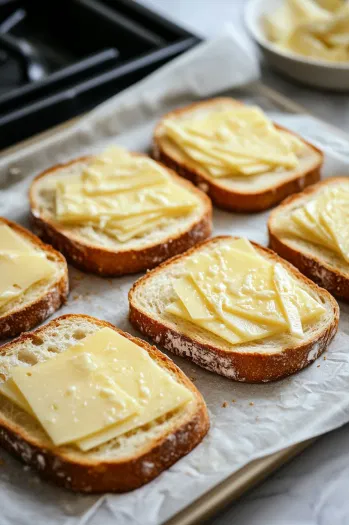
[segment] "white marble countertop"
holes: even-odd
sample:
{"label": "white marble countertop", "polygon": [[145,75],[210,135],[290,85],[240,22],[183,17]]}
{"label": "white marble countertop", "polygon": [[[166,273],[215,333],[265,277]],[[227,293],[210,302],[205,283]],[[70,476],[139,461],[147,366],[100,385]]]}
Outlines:
{"label": "white marble countertop", "polygon": [[[349,525],[349,500],[348,496],[349,468],[349,424],[322,437],[298,457],[277,472],[265,482],[209,522],[216,525],[303,525]],[[144,4],[154,7],[168,17],[200,35],[211,36],[217,35],[225,22],[230,22],[240,28],[243,23],[243,8],[246,1],[240,0],[142,0]],[[337,94],[311,90],[292,83],[278,76],[263,66],[262,71],[263,81],[307,108],[314,114],[344,130],[349,132],[349,94]]]}

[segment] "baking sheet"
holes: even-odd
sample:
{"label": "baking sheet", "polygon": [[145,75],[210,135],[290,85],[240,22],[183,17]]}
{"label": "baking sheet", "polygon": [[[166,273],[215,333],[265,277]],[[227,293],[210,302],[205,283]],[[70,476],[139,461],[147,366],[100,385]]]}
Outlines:
{"label": "baking sheet", "polygon": [[[251,461],[342,425],[349,420],[349,306],[341,304],[340,331],[326,355],[301,373],[275,384],[261,385],[237,384],[203,370],[180,358],[173,359],[195,382],[207,402],[212,426],[208,436],[193,452],[147,486],[125,495],[84,496],[72,494],[41,481],[28,469],[3,453],[4,463],[0,470],[1,524],[22,524],[34,521],[39,525],[47,522],[48,516],[50,524],[133,524],[152,525],[163,522],[208,490]],[[326,125],[306,115],[291,115],[280,110],[281,104],[271,98],[257,85],[250,85],[257,73],[256,65],[237,48],[237,42],[228,35],[214,42],[205,44],[170,64],[141,83],[111,100],[68,129],[6,156],[0,160],[0,182],[3,188],[0,197],[1,214],[27,226],[28,210],[27,193],[31,178],[41,169],[92,150],[96,151],[109,142],[117,142],[133,149],[148,150],[154,123],[162,113],[192,100],[236,88],[228,93],[260,105],[277,121],[301,133],[326,151],[325,176],[349,174],[349,142]],[[86,313],[105,319],[134,334],[127,320],[127,292],[137,276],[114,279],[104,279],[84,274],[70,268],[71,290],[69,303],[54,316],[66,313]],[[238,215],[214,210],[214,234],[227,233],[246,236],[263,244],[267,244],[266,227],[267,213],[255,215]]]}

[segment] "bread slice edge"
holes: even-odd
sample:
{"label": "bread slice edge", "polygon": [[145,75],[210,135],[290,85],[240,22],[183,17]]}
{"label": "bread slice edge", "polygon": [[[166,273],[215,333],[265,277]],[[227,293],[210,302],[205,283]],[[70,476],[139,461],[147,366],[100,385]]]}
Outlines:
{"label": "bread slice edge", "polygon": [[290,206],[302,200],[306,197],[310,197],[326,186],[343,182],[348,182],[349,179],[345,177],[332,177],[309,187],[299,194],[293,195],[283,201],[270,215],[268,222],[269,247],[300,270],[300,272],[338,298],[349,301],[349,264],[347,274],[314,254],[304,250],[300,245],[295,248],[294,244],[284,237],[279,235],[276,230],[275,225],[279,213],[283,213]]}
{"label": "bread slice edge", "polygon": [[250,213],[259,212],[270,208],[279,203],[288,196],[300,191],[304,188],[319,181],[324,158],[322,151],[292,131],[279,125],[275,124],[278,129],[291,133],[297,137],[317,154],[318,160],[311,169],[288,180],[277,182],[273,186],[257,192],[247,192],[235,191],[223,187],[206,174],[199,168],[190,167],[167,153],[161,143],[160,130],[164,119],[185,113],[197,108],[224,102],[243,104],[240,101],[224,97],[220,97],[204,101],[196,102],[170,112],[163,116],[155,128],[153,138],[153,157],[173,170],[185,179],[189,180],[209,195],[215,205],[220,208],[239,213],[250,212]]}
{"label": "bread slice edge", "polygon": [[79,319],[92,323],[97,329],[108,327],[118,332],[146,350],[157,363],[167,369],[178,381],[191,390],[194,396],[194,409],[189,414],[184,411],[174,427],[168,430],[141,448],[135,457],[124,457],[118,460],[107,459],[103,460],[89,459],[89,453],[75,455],[65,447],[57,447],[39,442],[18,425],[8,420],[0,410],[0,444],[12,454],[35,469],[44,478],[73,491],[94,493],[113,492],[125,492],[139,487],[155,478],[179,459],[190,452],[205,436],[209,428],[209,421],[205,403],[200,393],[183,372],[167,357],[155,347],[119,329],[107,322],[86,315],[68,314],[56,319],[35,331],[24,334],[12,342],[2,347],[0,357],[28,341],[37,341],[47,330],[60,329],[60,324],[67,322],[76,323]]}
{"label": "bread slice edge", "polygon": [[[195,220],[187,230],[163,239],[159,242],[137,249],[125,249],[116,251],[86,242],[82,239],[65,233],[57,223],[43,216],[37,208],[34,192],[35,185],[38,180],[54,172],[80,162],[84,162],[92,157],[84,156],[65,163],[56,165],[39,174],[32,182],[29,193],[31,213],[31,219],[34,229],[38,236],[55,247],[62,252],[70,263],[83,271],[94,273],[103,276],[116,276],[135,273],[152,268],[168,258],[184,251],[198,242],[210,236],[212,231],[212,207],[210,199],[193,185],[185,181],[166,166],[163,167],[168,170],[176,182],[184,186],[198,197],[202,204],[203,209],[200,217]],[[143,156],[137,152],[136,156]]]}
{"label": "bread slice edge", "polygon": [[203,242],[185,253],[169,260],[136,281],[129,293],[129,318],[135,328],[164,348],[177,355],[188,358],[201,367],[236,381],[251,383],[262,383],[278,380],[297,372],[306,367],[324,352],[337,332],[339,317],[339,308],[337,303],[331,295],[308,279],[289,263],[270,250],[252,242],[257,251],[282,264],[296,279],[301,281],[325,301],[331,311],[331,321],[326,324],[317,337],[301,343],[287,347],[278,353],[243,352],[239,352],[237,347],[232,347],[227,351],[214,345],[196,340],[173,328],[170,323],[163,319],[156,318],[139,305],[135,297],[141,287],[146,287],[147,281],[163,269],[185,257],[194,253],[202,247],[221,240],[228,240],[232,238],[228,236],[218,236]]}
{"label": "bread slice edge", "polygon": [[5,224],[30,243],[34,245],[39,249],[45,252],[58,268],[56,277],[45,293],[34,299],[24,304],[19,304],[8,312],[0,315],[0,339],[5,339],[19,335],[21,333],[31,329],[45,320],[62,306],[66,302],[69,291],[69,284],[67,263],[63,255],[49,245],[45,244],[35,235],[27,229],[12,221],[0,216],[0,223]]}

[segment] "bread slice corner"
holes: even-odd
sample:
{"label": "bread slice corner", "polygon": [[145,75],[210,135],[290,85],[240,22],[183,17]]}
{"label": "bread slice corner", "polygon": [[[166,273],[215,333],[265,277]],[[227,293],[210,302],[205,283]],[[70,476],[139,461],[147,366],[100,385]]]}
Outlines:
{"label": "bread slice corner", "polygon": [[291,213],[294,209],[304,204],[318,194],[325,188],[331,185],[336,185],[349,180],[347,177],[333,177],[313,185],[302,192],[296,195],[291,196],[287,199],[271,213],[268,221],[269,241],[270,247],[282,257],[290,262],[295,266],[305,275],[337,297],[349,301],[349,264],[334,252],[280,231],[278,221],[282,217],[286,216]]}
{"label": "bread slice corner", "polygon": [[[70,227],[61,224],[54,220],[54,194],[55,182],[81,173],[92,157],[85,156],[53,167],[40,174],[34,179],[29,192],[32,222],[36,233],[46,242],[51,244],[64,254],[70,263],[83,271],[94,273],[103,276],[116,276],[135,273],[152,268],[166,259],[184,251],[204,239],[210,236],[212,229],[212,207],[210,199],[202,192],[189,182],[184,180],[165,166],[174,181],[178,184],[183,186],[197,198],[198,206],[188,215],[174,219],[166,226],[160,230],[151,231],[142,237],[122,243],[90,227]],[[143,154],[134,153],[139,157]]]}
{"label": "bread slice corner", "polygon": [[26,241],[39,253],[45,253],[46,257],[54,265],[55,269],[53,274],[50,278],[44,279],[33,285],[18,298],[13,299],[0,308],[0,339],[5,339],[16,336],[23,332],[31,329],[45,320],[57,310],[66,301],[69,291],[69,287],[67,263],[63,255],[48,245],[43,243],[38,237],[23,227],[7,219],[0,217],[0,224],[5,224]]}
{"label": "bread slice corner", "polygon": [[209,421],[205,403],[200,393],[186,376],[172,361],[153,346],[118,329],[111,324],[86,315],[63,315],[35,331],[24,334],[14,341],[3,346],[0,358],[0,382],[8,379],[10,369],[14,366],[31,366],[39,362],[52,358],[101,328],[108,327],[126,337],[144,349],[154,361],[193,393],[193,401],[154,421],[86,452],[81,451],[72,445],[55,447],[38,422],[3,396],[0,408],[0,444],[11,453],[38,471],[42,477],[73,491],[89,493],[124,492],[137,488],[150,481],[189,452],[203,439],[209,428]]}
{"label": "bread slice corner", "polygon": [[[285,198],[320,180],[320,171],[322,167],[324,155],[320,150],[300,137],[305,146],[305,151],[296,170],[286,170],[281,173],[273,173],[257,175],[252,177],[232,177],[216,180],[211,177],[199,166],[176,146],[165,134],[163,126],[164,119],[182,119],[192,115],[204,114],[215,109],[228,109],[242,103],[236,100],[225,96],[191,104],[182,108],[169,112],[160,120],[155,129],[153,139],[153,156],[183,177],[191,181],[208,194],[216,206],[234,212],[259,212],[270,208],[279,203]],[[278,124],[276,127],[290,133],[296,134]]]}
{"label": "bread slice corner", "polygon": [[339,310],[337,303],[330,294],[305,277],[293,266],[268,249],[252,243],[258,253],[267,259],[282,264],[302,288],[320,301],[327,311],[318,322],[306,328],[305,335],[301,342],[288,334],[283,334],[258,341],[234,346],[215,335],[189,322],[165,313],[165,307],[176,297],[171,283],[173,276],[180,276],[184,269],[185,259],[195,253],[214,250],[216,246],[231,240],[230,236],[219,236],[203,242],[182,255],[172,258],[136,281],[129,293],[129,315],[131,323],[141,332],[169,351],[191,360],[198,365],[211,371],[237,381],[253,383],[267,382],[277,380],[299,371],[310,364],[328,347],[338,328]]}

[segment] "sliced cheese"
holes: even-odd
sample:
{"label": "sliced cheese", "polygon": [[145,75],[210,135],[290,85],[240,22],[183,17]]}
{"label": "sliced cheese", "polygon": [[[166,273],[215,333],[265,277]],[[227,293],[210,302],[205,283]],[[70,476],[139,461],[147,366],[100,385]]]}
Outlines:
{"label": "sliced cheese", "polygon": [[280,230],[286,233],[300,238],[311,243],[317,244],[331,250],[341,256],[345,261],[349,262],[349,232],[348,228],[349,220],[349,183],[339,183],[341,184],[327,186],[318,194],[304,205],[298,208],[292,212],[290,218],[284,219],[279,226]]}
{"label": "sliced cheese", "polygon": [[[205,329],[210,332],[218,336],[233,345],[237,344],[241,342],[241,337],[235,332],[234,332],[217,318],[210,320],[203,320],[201,319],[195,320],[195,325]],[[166,308],[166,313],[172,314],[189,322],[193,322],[192,318],[186,309],[180,301],[172,303]]]}
{"label": "sliced cheese", "polygon": [[57,180],[55,188],[55,219],[67,226],[87,227],[97,234],[104,233],[122,243],[134,238],[146,235],[153,229],[161,228],[165,223],[178,217],[188,215],[198,204],[198,197],[182,185],[175,182],[166,169],[153,160],[141,155],[132,154],[121,148],[112,146],[91,160],[80,175],[73,177],[68,180]]}
{"label": "sliced cheese", "polygon": [[31,367],[16,367],[11,370],[11,377],[30,406],[36,417],[56,446],[71,442],[105,428],[115,423],[126,419],[136,413],[139,409],[138,403],[117,385],[111,374],[104,373],[96,351],[96,346],[102,341],[97,341],[94,335],[86,338],[84,342],[44,362]]}
{"label": "sliced cheese", "polygon": [[349,61],[348,45],[349,41],[349,3],[338,0],[284,0],[280,7],[265,17],[265,27],[268,38],[283,50],[298,54],[328,61]]}
{"label": "sliced cheese", "polygon": [[0,307],[4,305],[11,300],[20,296],[30,287],[41,280],[49,278],[54,273],[54,267],[51,262],[47,260],[44,254],[28,252],[29,253],[9,252],[0,252]]}
{"label": "sliced cheese", "polygon": [[278,262],[274,268],[274,280],[282,306],[284,314],[288,324],[290,333],[295,336],[301,338],[304,334],[302,326],[301,316],[293,297],[294,291],[290,277],[284,268]]}
{"label": "sliced cheese", "polygon": [[240,239],[218,246],[210,252],[202,252],[188,258],[185,264],[187,275],[173,281],[173,288],[178,298],[166,307],[166,313],[181,318],[209,331],[234,345],[262,339],[283,332],[287,332],[296,337],[304,336],[303,327],[309,322],[319,318],[325,311],[322,305],[301,288],[295,282],[282,265],[270,261],[260,256],[246,239]]}
{"label": "sliced cheese", "polygon": [[304,144],[296,137],[290,133],[277,129],[273,124],[259,108],[237,105],[236,108],[224,109],[212,109],[208,112],[195,115],[190,115],[186,118],[170,118],[165,120],[163,124],[164,134],[193,161],[213,177],[246,176],[253,176],[272,171],[280,167],[284,169],[293,169],[297,167],[299,161],[297,156],[304,148]]}
{"label": "sliced cheese", "polygon": [[200,294],[195,285],[190,277],[182,277],[174,282],[173,287],[178,296],[190,315],[193,320],[200,319],[204,320],[207,319],[212,319],[213,316],[209,309],[205,303],[204,298],[201,297]]}
{"label": "sliced cheese", "polygon": [[150,186],[154,186],[166,183],[169,179],[165,170],[154,161],[143,157],[144,156],[130,155],[127,151],[114,146],[109,148],[100,156],[95,157],[84,170],[81,176],[83,190],[90,195],[98,195],[122,192]]}
{"label": "sliced cheese", "polygon": [[11,378],[0,386],[0,392],[28,413],[36,417],[56,445],[74,443],[82,450],[89,450],[123,434],[153,421],[193,399],[192,393],[185,387],[176,381],[165,368],[159,366],[144,349],[110,328],[104,328],[83,339],[80,343],[53,358],[32,367],[16,367],[10,370]]}
{"label": "sliced cheese", "polygon": [[11,228],[5,224],[0,224],[0,253],[8,252],[15,253],[13,252],[24,253],[35,253],[35,249],[19,235]]}
{"label": "sliced cheese", "polygon": [[78,441],[77,445],[83,450],[88,450],[155,420],[174,410],[193,399],[193,393],[174,379],[167,370],[157,364],[145,350],[128,339],[123,337],[113,330],[113,335],[109,334],[111,341],[103,356],[104,365],[107,372],[111,373],[120,387],[137,401],[140,407],[139,413],[125,421],[110,427],[94,435]]}
{"label": "sliced cheese", "polygon": [[35,415],[29,404],[24,396],[16,385],[12,378],[10,378],[5,382],[0,385],[0,392],[18,406],[25,411],[34,417]]}
{"label": "sliced cheese", "polygon": [[54,267],[52,263],[46,259],[45,254],[38,251],[11,228],[5,224],[0,224],[0,308],[13,299],[18,298],[31,286],[36,283],[51,276],[54,271]]}
{"label": "sliced cheese", "polygon": [[197,204],[197,200],[189,191],[182,187],[173,183],[169,183],[166,185],[159,186],[156,190],[152,188],[145,188],[140,191],[120,193],[111,195],[90,197],[82,194],[79,186],[66,184],[58,183],[56,197],[56,213],[57,217],[60,222],[69,223],[88,221],[95,222],[98,224],[106,224],[109,220],[122,219],[138,215],[147,214],[160,211],[166,216],[167,210],[186,211],[190,210]]}

